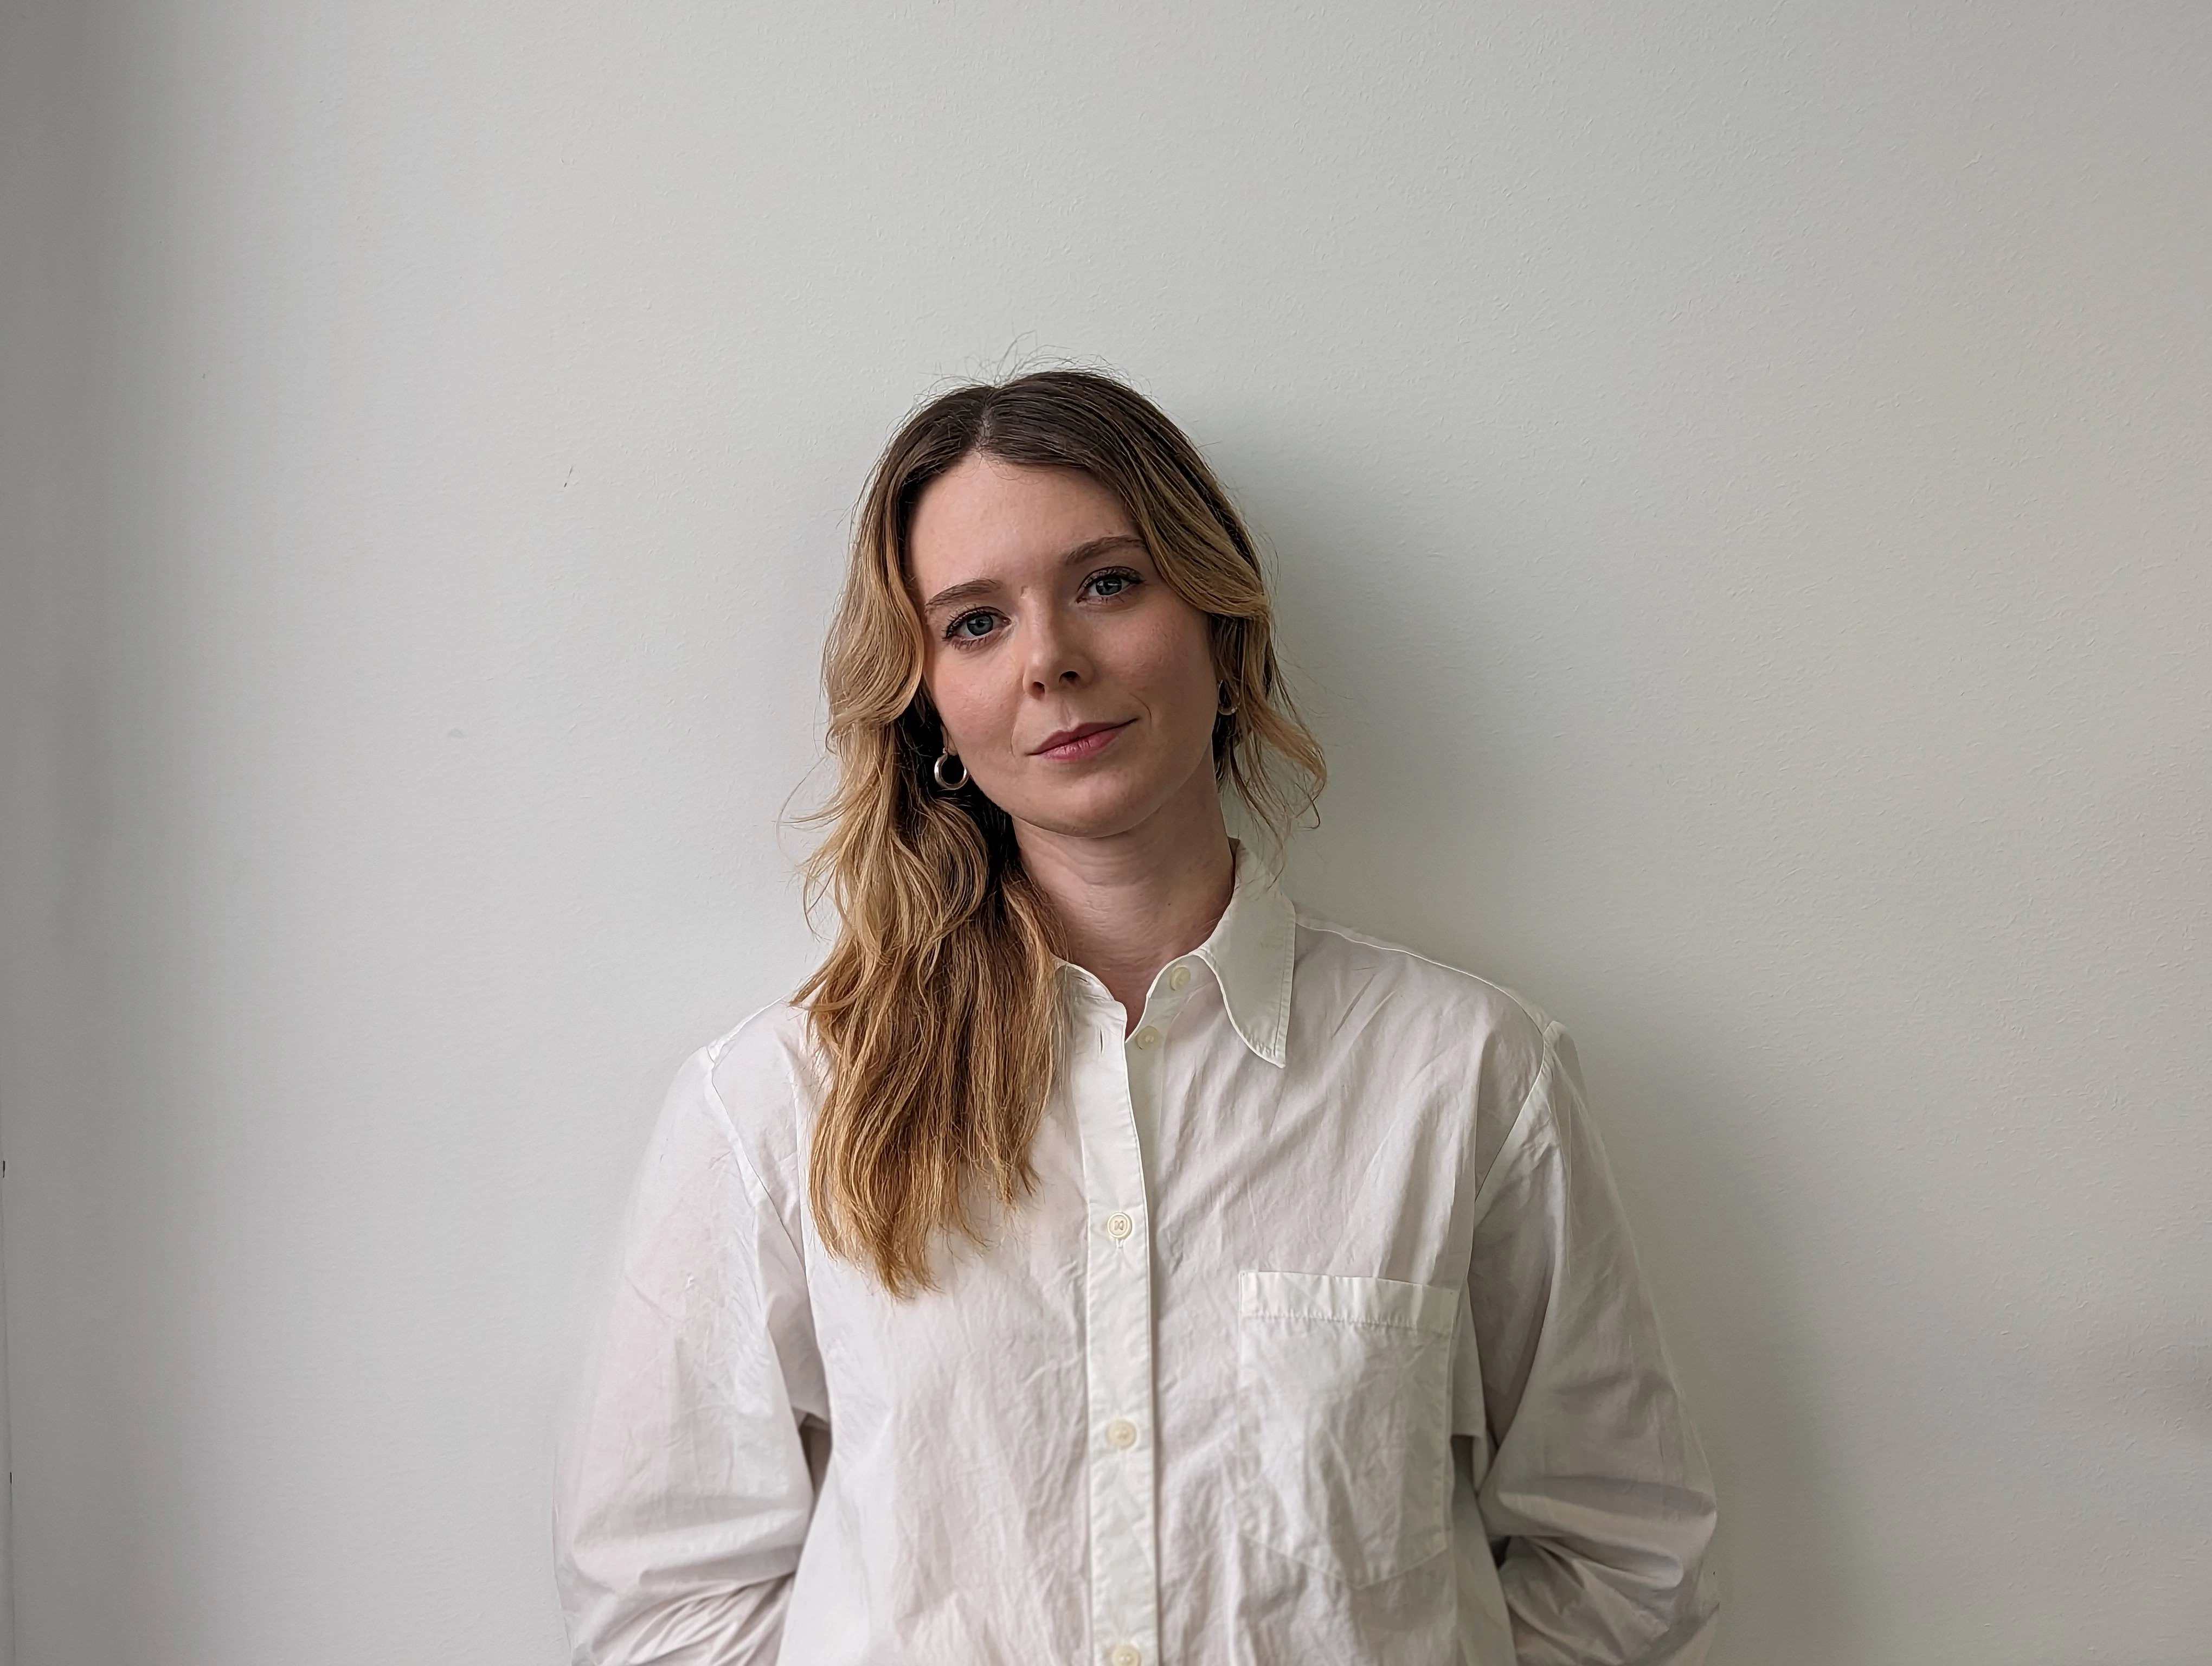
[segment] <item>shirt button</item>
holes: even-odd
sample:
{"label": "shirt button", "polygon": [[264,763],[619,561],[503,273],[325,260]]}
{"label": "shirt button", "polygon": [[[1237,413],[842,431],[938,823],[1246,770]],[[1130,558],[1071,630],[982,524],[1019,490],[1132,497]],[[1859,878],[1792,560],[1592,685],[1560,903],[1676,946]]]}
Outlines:
{"label": "shirt button", "polygon": [[1110,1666],[1140,1666],[1140,1652],[1134,1645],[1124,1643],[1115,1646],[1109,1652],[1108,1658]]}
{"label": "shirt button", "polygon": [[1105,1225],[1108,1235],[1117,1241],[1127,1239],[1133,1231],[1133,1219],[1127,1213],[1117,1212],[1108,1217]]}
{"label": "shirt button", "polygon": [[1173,969],[1170,976],[1169,983],[1171,989],[1180,991],[1189,983],[1192,975],[1191,970],[1188,964],[1179,964]]}
{"label": "shirt button", "polygon": [[1137,1442],[1138,1432],[1133,1423],[1125,1419],[1115,1419],[1106,1426],[1106,1436],[1110,1444],[1119,1449],[1127,1450]]}
{"label": "shirt button", "polygon": [[1157,1046],[1160,1039],[1158,1032],[1154,1027],[1147,1025],[1138,1031],[1133,1038],[1136,1045],[1142,1049],[1148,1049]]}

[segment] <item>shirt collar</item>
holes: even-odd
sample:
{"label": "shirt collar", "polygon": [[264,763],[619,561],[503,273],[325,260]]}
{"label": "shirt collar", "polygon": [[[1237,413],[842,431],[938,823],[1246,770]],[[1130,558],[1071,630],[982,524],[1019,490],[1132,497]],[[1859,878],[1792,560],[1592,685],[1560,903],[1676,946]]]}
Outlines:
{"label": "shirt collar", "polygon": [[[1285,1066],[1296,940],[1296,908],[1260,859],[1242,840],[1231,838],[1236,863],[1232,897],[1209,937],[1188,957],[1204,961],[1214,973],[1231,1026],[1243,1043],[1255,1054],[1278,1067]],[[1060,959],[1059,966],[1076,970],[1072,963]]]}
{"label": "shirt collar", "polygon": [[1194,952],[1214,970],[1232,1026],[1250,1050],[1276,1067],[1285,1065],[1297,931],[1295,908],[1257,855],[1241,840],[1232,840],[1237,863],[1233,897],[1212,933]]}

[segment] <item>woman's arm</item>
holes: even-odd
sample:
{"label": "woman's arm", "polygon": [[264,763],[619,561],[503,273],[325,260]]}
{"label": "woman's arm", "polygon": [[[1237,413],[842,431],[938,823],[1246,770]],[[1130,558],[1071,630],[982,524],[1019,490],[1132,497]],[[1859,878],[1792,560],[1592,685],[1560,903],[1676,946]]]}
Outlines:
{"label": "woman's arm", "polygon": [[807,1449],[826,1430],[827,1409],[801,1258],[714,1090],[712,1050],[701,1049],[678,1073],[651,1139],[623,1227],[616,1286],[605,1311],[580,1398],[562,1442],[554,1518],[558,1587],[578,1666],[744,1666],[775,1658],[791,1582],[814,1503]]}
{"label": "woman's arm", "polygon": [[1692,1666],[1704,1659],[1714,1633],[1720,1590],[1707,1554],[1716,1523],[1716,1502],[1706,1458],[1676,1387],[1604,1154],[1586,1110],[1573,1043],[1560,1025],[1547,1022],[1540,1070],[1489,1180],[1476,1231],[1469,1292],[1494,1452],[1477,1497],[1487,1535],[1508,1541],[1499,1571],[1520,1666]]}

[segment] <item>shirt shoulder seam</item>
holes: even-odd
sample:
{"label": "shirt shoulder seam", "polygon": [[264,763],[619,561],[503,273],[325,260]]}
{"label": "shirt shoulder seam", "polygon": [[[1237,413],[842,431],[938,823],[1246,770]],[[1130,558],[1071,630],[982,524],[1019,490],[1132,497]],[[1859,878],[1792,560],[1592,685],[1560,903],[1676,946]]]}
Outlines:
{"label": "shirt shoulder seam", "polygon": [[1556,1037],[1563,1027],[1555,1020],[1545,1020],[1539,1067],[1499,1148],[1480,1182],[1470,1213],[1478,1222],[1487,1211],[1493,1192],[1507,1171],[1507,1161],[1534,1137],[1534,1124],[1540,1119],[1539,1104],[1547,1112],[1550,1106],[1550,1085],[1559,1067]]}
{"label": "shirt shoulder seam", "polygon": [[1366,946],[1395,953],[1493,990],[1513,1004],[1543,1036],[1548,1047],[1551,1032],[1557,1024],[1540,1006],[1516,989],[1468,970],[1424,954],[1407,946],[1308,913],[1302,907],[1296,910],[1297,924]]}
{"label": "shirt shoulder seam", "polygon": [[[723,1126],[732,1152],[748,1185],[766,1208],[803,1275],[806,1266],[805,1255],[793,1237],[775,1201],[739,1134],[738,1122],[723,1098],[714,1078],[714,1067],[737,1037],[762,1018],[787,1004],[781,999],[763,1006],[701,1050],[706,1061],[703,1079],[706,1091]],[[779,1055],[778,1065],[795,1110],[798,1102],[798,1088],[787,1060]]]}
{"label": "shirt shoulder seam", "polygon": [[1527,1143],[1534,1119],[1533,1109],[1549,1085],[1556,1067],[1556,1038],[1565,1026],[1518,991],[1481,975],[1423,954],[1409,947],[1310,914],[1294,906],[1297,924],[1369,947],[1398,954],[1492,990],[1510,1001],[1538,1031],[1540,1040],[1539,1067],[1511,1122],[1505,1138],[1478,1183],[1473,1213],[1478,1220],[1489,1204],[1495,1184],[1504,1177],[1505,1159]]}
{"label": "shirt shoulder seam", "polygon": [[1390,940],[1298,910],[1298,924],[1369,947],[1395,953],[1495,990],[1516,1006],[1540,1037],[1535,1071],[1495,1155],[1475,1183],[1474,1218],[1480,1220],[1491,1202],[1491,1195],[1506,1174],[1506,1158],[1527,1145],[1533,1136],[1537,1102],[1549,1097],[1547,1091],[1558,1067],[1558,1038],[1565,1025],[1522,993],[1495,980]]}

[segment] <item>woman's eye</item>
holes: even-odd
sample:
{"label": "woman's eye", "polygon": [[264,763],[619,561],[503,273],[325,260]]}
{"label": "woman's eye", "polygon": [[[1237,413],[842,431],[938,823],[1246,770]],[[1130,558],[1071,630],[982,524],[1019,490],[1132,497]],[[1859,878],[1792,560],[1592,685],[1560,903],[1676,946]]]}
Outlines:
{"label": "woman's eye", "polygon": [[945,633],[948,637],[971,641],[977,640],[988,634],[993,617],[988,611],[976,611],[958,617],[949,624]]}
{"label": "woman's eye", "polygon": [[1136,574],[1124,570],[1097,574],[1088,581],[1095,593],[1103,596],[1111,596],[1123,593],[1139,581]]}

